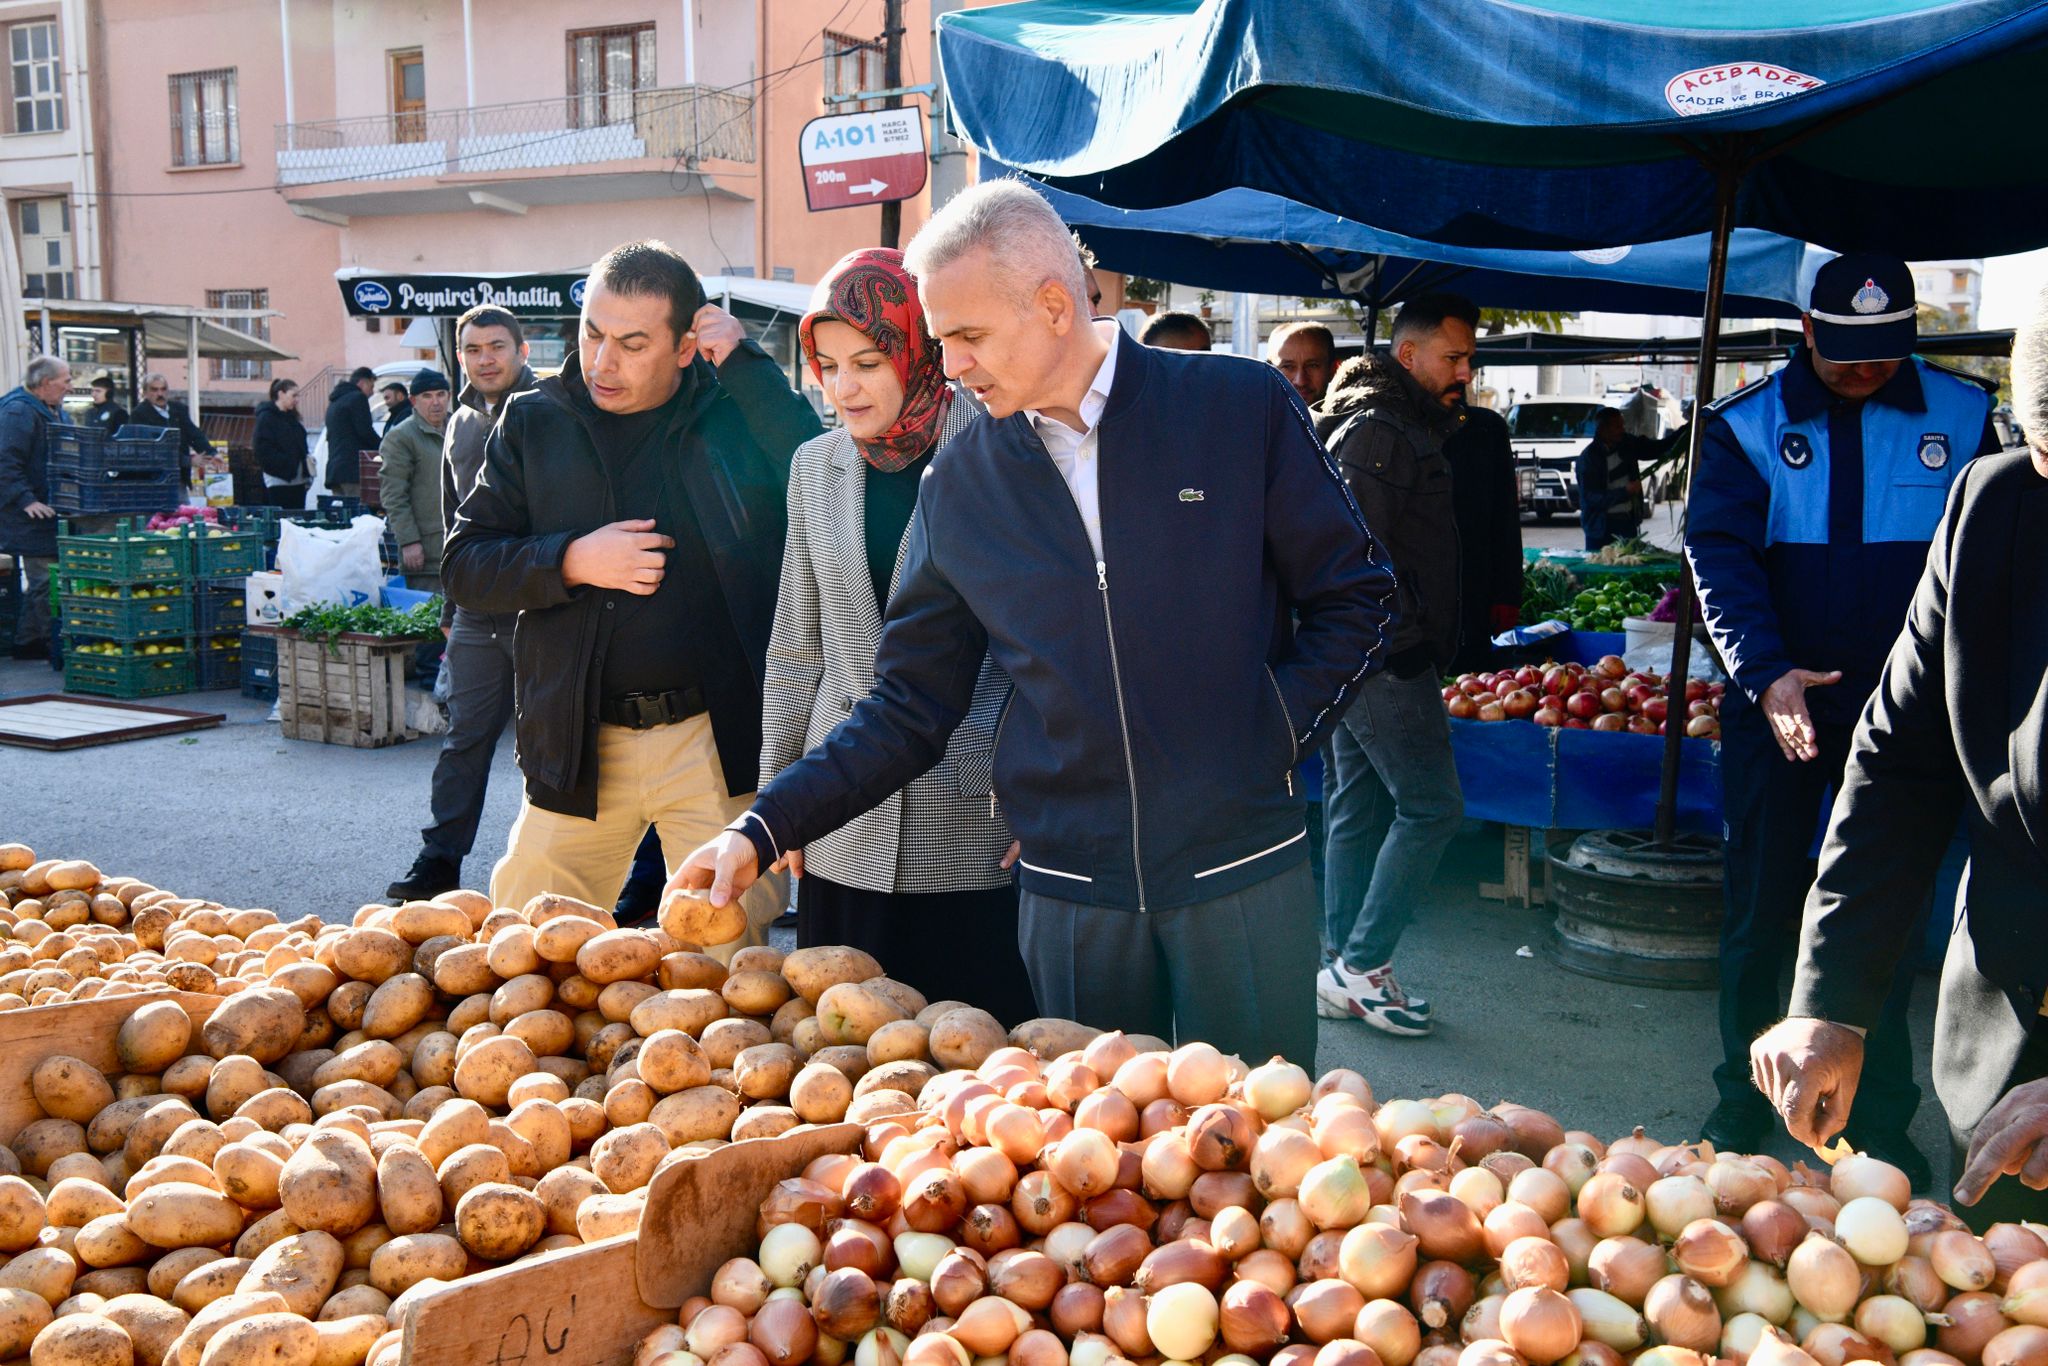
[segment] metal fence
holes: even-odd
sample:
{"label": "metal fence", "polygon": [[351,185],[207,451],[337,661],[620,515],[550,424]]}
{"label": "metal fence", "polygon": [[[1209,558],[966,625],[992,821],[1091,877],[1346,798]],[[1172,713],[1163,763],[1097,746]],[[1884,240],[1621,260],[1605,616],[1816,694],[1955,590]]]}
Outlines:
{"label": "metal fence", "polygon": [[378,180],[571,166],[623,160],[662,159],[693,165],[706,160],[755,161],[752,97],[717,88],[688,86],[610,93],[600,102],[581,95],[518,103],[277,125],[277,185],[287,187],[338,181]]}

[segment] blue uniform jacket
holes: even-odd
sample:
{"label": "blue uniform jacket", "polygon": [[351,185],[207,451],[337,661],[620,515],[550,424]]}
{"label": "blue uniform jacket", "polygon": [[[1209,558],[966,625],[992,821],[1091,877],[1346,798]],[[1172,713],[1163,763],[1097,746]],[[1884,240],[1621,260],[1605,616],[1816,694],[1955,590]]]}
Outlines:
{"label": "blue uniform jacket", "polygon": [[1272,368],[1242,358],[1149,349],[1124,336],[1099,433],[1103,554],[1094,553],[1072,494],[1025,414],[977,420],[933,458],[879,646],[876,687],[824,741],[763,789],[746,829],[769,858],[838,827],[935,764],[967,711],[985,649],[1015,685],[993,735],[994,791],[1021,845],[1021,885],[1060,900],[1133,910],[1162,909],[1221,897],[1295,867],[1307,854],[1303,804],[1293,774],[1386,656],[1395,581],[1291,389]]}
{"label": "blue uniform jacket", "polygon": [[1820,382],[1803,348],[1782,371],[1713,405],[1691,493],[1686,547],[1706,624],[1742,695],[1755,703],[1772,682],[1794,667],[1844,673],[1840,684],[1807,691],[1807,705],[1816,723],[1853,725],[1874,688],[1890,647],[1902,626],[1950,488],[1965,460],[1999,447],[1989,423],[1991,396],[1978,383],[1915,358],[1905,363],[1878,393],[1862,403],[1840,400]]}

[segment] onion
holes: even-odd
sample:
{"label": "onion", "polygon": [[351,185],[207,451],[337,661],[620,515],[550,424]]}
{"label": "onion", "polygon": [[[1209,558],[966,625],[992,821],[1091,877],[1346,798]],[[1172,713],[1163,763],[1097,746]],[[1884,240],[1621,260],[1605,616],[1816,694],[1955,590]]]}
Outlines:
{"label": "onion", "polygon": [[1311,1093],[1311,1101],[1318,1101],[1329,1095],[1337,1094],[1350,1095],[1369,1109],[1373,1108],[1374,1100],[1370,1086],[1361,1074],[1353,1070],[1340,1068],[1325,1072],[1317,1081]]}
{"label": "onion", "polygon": [[[1510,1201],[1497,1206],[1483,1217],[1482,1230],[1487,1253],[1497,1259],[1510,1243],[1521,1237],[1549,1237],[1550,1232],[1540,1215],[1525,1205]],[[1482,1167],[1467,1170],[1484,1171]]]}
{"label": "onion", "polygon": [[1403,1193],[1398,1202],[1404,1224],[1417,1237],[1421,1254],[1426,1257],[1464,1263],[1475,1260],[1484,1251],[1484,1239],[1479,1220],[1468,1207],[1447,1193],[1425,1191]]}
{"label": "onion", "polygon": [[895,1268],[895,1259],[890,1238],[882,1228],[860,1219],[844,1218],[832,1222],[824,1247],[820,1269],[826,1272],[847,1268],[859,1269],[872,1277],[888,1276]]}
{"label": "onion", "polygon": [[1599,1241],[1581,1219],[1572,1218],[1559,1221],[1549,1229],[1549,1237],[1565,1254],[1571,1273],[1571,1279],[1574,1284],[1587,1285],[1589,1278],[1589,1261],[1592,1251]]}
{"label": "onion", "polygon": [[1577,1143],[1561,1142],[1547,1151],[1541,1160],[1542,1166],[1560,1177],[1575,1197],[1596,1170],[1599,1160],[1590,1148]]}
{"label": "onion", "polygon": [[1056,1181],[1074,1196],[1086,1199],[1111,1188],[1115,1182],[1119,1166],[1119,1150],[1115,1141],[1102,1131],[1085,1127],[1077,1129],[1048,1150],[1046,1165]]}
{"label": "onion", "polygon": [[1993,1288],[2002,1292],[2006,1289],[2012,1275],[2020,1266],[2033,1261],[2048,1259],[2048,1242],[2030,1226],[2002,1221],[1993,1225],[1983,1234],[1983,1241],[1993,1254],[1998,1272]]}
{"label": "onion", "polygon": [[710,1289],[710,1301],[715,1304],[730,1306],[745,1316],[756,1314],[776,1286],[757,1263],[748,1258],[733,1258],[724,1263],[715,1274]]}
{"label": "onion", "polygon": [[1220,1212],[1212,1222],[1208,1241],[1226,1261],[1236,1262],[1261,1247],[1261,1234],[1256,1217],[1243,1207],[1233,1207]]}
{"label": "onion", "polygon": [[1151,1198],[1171,1201],[1185,1198],[1201,1172],[1194,1159],[1184,1133],[1174,1130],[1155,1135],[1146,1143],[1141,1161],[1141,1190]]}
{"label": "onion", "polygon": [[1558,1366],[1625,1366],[1623,1356],[1614,1349],[1589,1338],[1581,1340],[1580,1347],[1562,1361]]}
{"label": "onion", "polygon": [[[1023,1241],[1021,1229],[1008,1206],[999,1204],[981,1204],[969,1209],[960,1228],[963,1245],[985,1258],[1019,1246]],[[827,1258],[830,1265],[833,1253],[828,1245]]]}
{"label": "onion", "polygon": [[1081,1257],[1082,1268],[1089,1281],[1101,1287],[1127,1285],[1153,1249],[1151,1240],[1143,1230],[1133,1225],[1123,1224],[1103,1231],[1089,1242]]}
{"label": "onion", "polygon": [[1124,1360],[1119,1354],[1121,1349],[1104,1334],[1097,1332],[1080,1334],[1070,1348],[1070,1366],[1107,1366],[1111,1362]]}
{"label": "onion", "polygon": [[1289,1335],[1293,1320],[1288,1306],[1271,1287],[1254,1280],[1239,1280],[1230,1285],[1222,1295],[1218,1312],[1218,1326],[1222,1340],[1231,1350],[1261,1357],[1283,1344]]}
{"label": "onion", "polygon": [[1596,1171],[1600,1173],[1611,1173],[1624,1177],[1629,1183],[1647,1194],[1647,1188],[1663,1177],[1648,1160],[1633,1153],[1624,1152],[1617,1154],[1612,1154],[1602,1159]]}
{"label": "onion", "polygon": [[1709,1356],[1701,1352],[1673,1345],[1661,1345],[1640,1351],[1632,1360],[1631,1366],[1710,1366]]}
{"label": "onion", "polygon": [[1645,1214],[1656,1232],[1667,1240],[1674,1239],[1689,1225],[1698,1220],[1712,1217],[1717,1212],[1714,1194],[1703,1180],[1695,1176],[1679,1175],[1659,1178],[1644,1188]]}
{"label": "onion", "polygon": [[942,1314],[957,1316],[969,1305],[986,1294],[987,1286],[987,1269],[985,1259],[967,1248],[957,1248],[943,1259],[933,1273],[931,1284],[935,1305]]}
{"label": "onion", "polygon": [[1500,1313],[1506,1297],[1504,1293],[1480,1297],[1462,1317],[1459,1327],[1459,1340],[1468,1343],[1501,1338]]}
{"label": "onion", "polygon": [[1853,1257],[1839,1245],[1818,1233],[1808,1236],[1790,1256],[1786,1270],[1787,1282],[1796,1300],[1823,1320],[1840,1322],[1853,1310],[1860,1290],[1861,1273]]}
{"label": "onion", "polygon": [[1406,1193],[1438,1192],[1448,1194],[1449,1179],[1443,1172],[1424,1168],[1405,1170],[1393,1183],[1393,1191],[1396,1197]]}
{"label": "onion", "polygon": [[1043,1078],[1049,1104],[1070,1114],[1082,1099],[1100,1087],[1100,1079],[1094,1070],[1078,1059],[1060,1059],[1046,1067]]}
{"label": "onion", "polygon": [[1633,1306],[1606,1292],[1590,1288],[1578,1288],[1566,1292],[1566,1296],[1580,1316],[1583,1337],[1597,1341],[1619,1352],[1634,1352],[1648,1340],[1649,1326],[1643,1315]]}
{"label": "onion", "polygon": [[954,1240],[941,1234],[908,1232],[896,1236],[893,1242],[899,1268],[903,1275],[922,1281],[929,1281],[940,1261],[955,1248]]}
{"label": "onion", "polygon": [[1547,1238],[1525,1237],[1516,1240],[1507,1247],[1499,1258],[1499,1269],[1506,1287],[1511,1290],[1538,1287],[1563,1292],[1569,1283],[1570,1267],[1563,1251]]}
{"label": "onion", "polygon": [[1631,1233],[1642,1224],[1645,1213],[1644,1195],[1624,1178],[1614,1173],[1593,1173],[1584,1180],[1577,1191],[1577,1214],[1597,1237],[1612,1237]]}
{"label": "onion", "polygon": [[1767,1319],[1752,1313],[1747,1313],[1725,1320],[1717,1354],[1740,1365],[1747,1362],[1756,1346],[1772,1327]]}
{"label": "onion", "polygon": [[1465,1159],[1476,1162],[1513,1148],[1514,1134],[1507,1124],[1496,1116],[1488,1114],[1477,1114],[1460,1122],[1452,1129],[1452,1137]]}
{"label": "onion", "polygon": [[1292,1260],[1269,1248],[1263,1248],[1248,1255],[1235,1266],[1236,1275],[1241,1280],[1251,1280],[1267,1286],[1276,1293],[1285,1296],[1299,1280]]}
{"label": "onion", "polygon": [[1317,1351],[1310,1366],[1383,1366],[1376,1352],[1368,1346],[1352,1338],[1341,1337],[1322,1345]]}
{"label": "onion", "polygon": [[1043,1329],[1034,1328],[1020,1335],[1012,1345],[1007,1355],[1008,1366],[1068,1366],[1069,1358],[1066,1346],[1055,1334]]}
{"label": "onion", "polygon": [[1746,1263],[1732,1283],[1715,1291],[1716,1302],[1725,1318],[1747,1315],[1758,1316],[1773,1324],[1783,1324],[1792,1316],[1796,1302],[1782,1276],[1766,1264],[1752,1260]]}
{"label": "onion", "polygon": [[1260,1214],[1260,1223],[1265,1246],[1276,1251],[1291,1261],[1299,1257],[1316,1231],[1316,1226],[1310,1221],[1297,1199],[1281,1199],[1270,1202]]}
{"label": "onion", "polygon": [[1019,1336],[1031,1328],[1031,1318],[1021,1307],[995,1295],[988,1295],[974,1301],[963,1310],[947,1334],[978,1357],[1003,1354]]}
{"label": "onion", "polygon": [[1055,1329],[1068,1338],[1100,1331],[1103,1316],[1104,1292],[1100,1287],[1080,1282],[1072,1282],[1060,1288],[1056,1293],[1049,1308],[1049,1317]]}
{"label": "onion", "polygon": [[1724,1287],[1732,1284],[1749,1263],[1748,1250],[1741,1237],[1718,1219],[1705,1218],[1689,1224],[1672,1244],[1672,1260],[1680,1271],[1707,1287]]}
{"label": "onion", "polygon": [[1839,1211],[1841,1202],[1825,1190],[1796,1184],[1779,1193],[1779,1199],[1811,1221],[1817,1218],[1826,1219],[1831,1223]]}
{"label": "onion", "polygon": [[[1868,1266],[1888,1266],[1907,1253],[1908,1232],[1900,1212],[1886,1200],[1870,1195],[1846,1200],[1835,1220],[1836,1236],[1858,1262]],[[1987,1284],[1995,1269],[1987,1251],[1983,1258],[1986,1269],[1983,1284]],[[1982,1285],[1961,1285],[1960,1289],[1978,1289]],[[1977,1240],[1964,1233],[1964,1237],[1974,1246]]]}
{"label": "onion", "polygon": [[1749,1208],[1760,1201],[1776,1198],[1778,1191],[1776,1180],[1768,1170],[1746,1159],[1723,1155],[1708,1167],[1704,1180],[1715,1196],[1717,1210],[1724,1215],[1740,1216]]}
{"label": "onion", "polygon": [[1065,1270],[1042,1251],[1018,1248],[1007,1251],[990,1260],[988,1273],[990,1291],[1032,1312],[1047,1310],[1055,1294],[1065,1283]]}
{"label": "onion", "polygon": [[803,1224],[787,1223],[770,1228],[761,1242],[759,1264],[766,1277],[778,1287],[793,1287],[799,1285],[821,1258],[823,1249],[817,1234]]}
{"label": "onion", "polygon": [[1106,1087],[1092,1093],[1079,1102],[1073,1112],[1075,1128],[1091,1128],[1100,1130],[1117,1142],[1127,1142],[1140,1137],[1139,1107],[1121,1091]]}
{"label": "onion", "polygon": [[1565,1141],[1564,1131],[1557,1121],[1545,1113],[1510,1103],[1494,1106],[1491,1113],[1506,1122],[1516,1134],[1516,1149],[1533,1160],[1539,1161],[1554,1147]]}
{"label": "onion", "polygon": [[1625,1236],[1603,1240],[1595,1246],[1588,1260],[1590,1284],[1638,1307],[1643,1305],[1651,1288],[1667,1273],[1667,1262],[1662,1250],[1632,1237]]}
{"label": "onion", "polygon": [[1987,1292],[1965,1292],[1951,1297],[1942,1312],[1950,1322],[1937,1327],[1936,1344],[1941,1350],[1965,1362],[1978,1362],[1986,1343],[2012,1325],[2001,1312],[1999,1297]]}
{"label": "onion", "polygon": [[1533,1168],[1513,1176],[1507,1187],[1507,1199],[1531,1207],[1550,1225],[1570,1215],[1572,1192],[1560,1176],[1546,1169]]}
{"label": "onion", "polygon": [[968,1206],[967,1194],[964,1184],[953,1170],[941,1168],[922,1172],[907,1181],[901,1203],[901,1211],[908,1226],[915,1231],[935,1233],[949,1232],[958,1222]]}
{"label": "onion", "polygon": [[1754,1258],[1782,1268],[1793,1251],[1809,1230],[1807,1217],[1794,1207],[1777,1200],[1764,1200],[1753,1205],[1742,1215],[1741,1230]]}
{"label": "onion", "polygon": [[1461,1319],[1472,1306],[1476,1289],[1471,1274],[1461,1266],[1447,1261],[1430,1261],[1419,1268],[1409,1290],[1409,1303],[1422,1323],[1432,1329],[1442,1329],[1454,1320]]}
{"label": "onion", "polygon": [[1303,1282],[1340,1277],[1343,1231],[1328,1230],[1317,1233],[1304,1249],[1297,1263],[1297,1270]]}
{"label": "onion", "polygon": [[1021,1176],[1013,1193],[1011,1208],[1021,1228],[1036,1236],[1042,1236],[1073,1216],[1077,1208],[1077,1200],[1049,1171],[1037,1170]]}
{"label": "onion", "polygon": [[1301,1067],[1275,1056],[1266,1063],[1252,1069],[1245,1078],[1242,1088],[1245,1101],[1267,1122],[1283,1118],[1309,1104],[1313,1088],[1311,1080]]}
{"label": "onion", "polygon": [[1526,1366],[1524,1360],[1502,1339],[1483,1339],[1466,1345],[1457,1357],[1457,1366]]}
{"label": "onion", "polygon": [[1468,1167],[1453,1174],[1448,1185],[1448,1192],[1471,1209],[1482,1221],[1505,1201],[1505,1189],[1499,1178],[1482,1167]]}
{"label": "onion", "polygon": [[[1942,1281],[1960,1291],[1978,1291],[1990,1288],[1999,1274],[1995,1256],[1983,1242],[1968,1232],[1949,1229],[1934,1236],[1928,1260]],[[1845,1218],[1852,1207],[1864,1202],[1856,1200],[1843,1208]]]}
{"label": "onion", "polygon": [[1250,1116],[1236,1105],[1211,1103],[1202,1105],[1189,1119],[1186,1131],[1187,1142],[1197,1165],[1206,1171],[1235,1171],[1247,1166],[1257,1137]]}
{"label": "onion", "polygon": [[1854,1199],[1868,1197],[1881,1199],[1903,1214],[1911,1200],[1911,1185],[1904,1173],[1894,1165],[1861,1153],[1842,1157],[1833,1167],[1828,1182],[1830,1192],[1845,1205]]}
{"label": "onion", "polygon": [[[1439,1340],[1435,1342],[1428,1342],[1417,1355],[1411,1366],[1456,1366],[1461,1354],[1458,1348]],[[1279,1358],[1277,1354],[1272,1366],[1279,1366]],[[1500,1346],[1505,1350],[1505,1343]]]}
{"label": "onion", "polygon": [[1719,1310],[1707,1288],[1686,1275],[1675,1274],[1659,1280],[1651,1289],[1643,1304],[1644,1316],[1661,1343],[1710,1354],[1718,1343],[1722,1326]]}
{"label": "onion", "polygon": [[2041,1366],[2048,1361],[2048,1328],[2024,1324],[2014,1326],[1999,1333],[1984,1347],[1981,1358],[1982,1366]]}
{"label": "onion", "polygon": [[1110,1031],[1093,1038],[1081,1051],[1080,1062],[1101,1077],[1112,1077],[1122,1064],[1137,1054],[1136,1048],[1122,1031]]}
{"label": "onion", "polygon": [[1230,1085],[1229,1067],[1219,1050],[1205,1042],[1190,1042],[1165,1055],[1165,1081],[1167,1093],[1177,1102],[1190,1108],[1211,1104],[1222,1099]]}
{"label": "onion", "polygon": [[1390,1298],[1401,1293],[1413,1278],[1418,1264],[1417,1239],[1405,1230],[1382,1224],[1367,1223],[1355,1226],[1344,1233],[1338,1255],[1338,1275],[1369,1299]]}
{"label": "onion", "polygon": [[[996,1148],[971,1147],[956,1153],[951,1164],[962,1185],[971,1204],[992,1203],[1007,1203],[1012,1195],[1018,1174],[1017,1165]],[[849,1193],[849,1212],[854,1213],[854,1197]],[[876,1216],[863,1214],[858,1217],[872,1218]]]}
{"label": "onion", "polygon": [[1397,1165],[1404,1170],[1422,1170],[1443,1173],[1451,1170],[1453,1159],[1447,1148],[1430,1135],[1409,1135],[1394,1146]]}
{"label": "onion", "polygon": [[1884,1345],[1896,1354],[1925,1347],[1928,1327],[1923,1311],[1909,1300],[1895,1295],[1878,1295],[1865,1300],[1855,1309],[1854,1324],[1859,1333]]}
{"label": "onion", "polygon": [[1420,1326],[1408,1309],[1389,1299],[1370,1300],[1359,1312],[1354,1322],[1353,1337],[1372,1349],[1385,1366],[1410,1366],[1420,1351],[1422,1342]]}
{"label": "onion", "polygon": [[810,1312],[800,1299],[772,1299],[754,1316],[749,1326],[749,1340],[773,1366],[796,1366],[811,1359],[817,1344],[819,1330]]}
{"label": "onion", "polygon": [[929,1328],[912,1340],[903,1357],[904,1366],[971,1366],[974,1359],[970,1351],[947,1331],[933,1328]]}
{"label": "onion", "polygon": [[1304,1215],[1319,1228],[1347,1228],[1362,1222],[1372,1203],[1370,1190],[1356,1160],[1347,1155],[1328,1159],[1312,1167],[1303,1177],[1297,1199]]}
{"label": "onion", "polygon": [[1348,1336],[1366,1300],[1359,1292],[1343,1281],[1335,1279],[1320,1279],[1301,1287],[1292,1301],[1292,1309],[1302,1335],[1311,1342],[1321,1344]]}
{"label": "onion", "polygon": [[1199,1283],[1214,1292],[1230,1277],[1230,1265],[1206,1242],[1193,1238],[1184,1238],[1157,1248],[1144,1259],[1131,1281],[1135,1287],[1149,1295],[1171,1284]]}
{"label": "onion", "polygon": [[881,1319],[886,1326],[905,1336],[915,1335],[935,1314],[936,1306],[926,1282],[905,1276],[891,1285],[881,1303]]}
{"label": "onion", "polygon": [[2026,1263],[2017,1268],[2007,1281],[2002,1310],[2013,1322],[2048,1327],[2048,1261]]}
{"label": "onion", "polygon": [[748,1317],[732,1306],[714,1304],[699,1313],[686,1330],[686,1345],[692,1353],[707,1360],[726,1347],[746,1340]]}
{"label": "onion", "polygon": [[[1302,1179],[1325,1156],[1317,1142],[1308,1135],[1288,1128],[1269,1128],[1256,1139],[1251,1156],[1250,1169],[1255,1186],[1268,1200],[1291,1196],[1298,1192]],[[1371,1131],[1369,1116],[1366,1121],[1366,1130]]]}
{"label": "onion", "polygon": [[1964,1364],[1949,1354],[1932,1348],[1921,1348],[1907,1353],[1899,1359],[1899,1366],[1964,1366]]}
{"label": "onion", "polygon": [[1193,1361],[1202,1357],[1216,1340],[1218,1330],[1219,1306],[1215,1296],[1207,1287],[1191,1282],[1182,1282],[1165,1287],[1150,1295],[1146,1318],[1147,1331],[1156,1350],[1172,1360]]}
{"label": "onion", "polygon": [[1941,1309],[1952,1291],[1939,1277],[1928,1260],[1910,1254],[1901,1258],[1885,1271],[1881,1284],[1887,1293],[1906,1299],[1923,1313],[1933,1313]]}
{"label": "onion", "polygon": [[737,1342],[722,1348],[707,1360],[707,1366],[714,1362],[719,1366],[769,1366],[766,1356],[750,1342]]}
{"label": "onion", "polygon": [[1509,1149],[1497,1152],[1483,1159],[1480,1164],[1500,1177],[1504,1183],[1511,1182],[1514,1177],[1524,1171],[1538,1168],[1537,1164],[1519,1151]]}
{"label": "onion", "polygon": [[1820,1366],[1813,1357],[1776,1328],[1762,1332],[1751,1352],[1749,1366]]}
{"label": "onion", "polygon": [[826,1221],[843,1213],[843,1198],[839,1192],[818,1182],[799,1177],[777,1182],[759,1208],[756,1230],[764,1236],[768,1229],[784,1223],[798,1223],[816,1232],[821,1232]]}
{"label": "onion", "polygon": [[985,1118],[984,1128],[991,1146],[1001,1151],[1015,1163],[1023,1164],[1036,1160],[1046,1141],[1044,1126],[1036,1111],[1013,1103],[1006,1102],[993,1108]]}
{"label": "onion", "polygon": [[1890,1351],[1845,1324],[1835,1323],[1820,1323],[1802,1341],[1803,1348],[1822,1366],[1844,1366],[1851,1360],[1882,1362],[1884,1366],[1891,1366],[1892,1358]]}
{"label": "onion", "polygon": [[1501,1311],[1501,1325],[1504,1338],[1513,1349],[1534,1366],[1546,1366],[1561,1359],[1577,1347],[1582,1335],[1581,1315],[1569,1299],[1558,1291],[1533,1286],[1515,1290],[1508,1295]]}
{"label": "onion", "polygon": [[1084,1275],[1083,1260],[1087,1246],[1102,1232],[1084,1223],[1070,1221],[1057,1226],[1040,1241],[1040,1250],[1045,1252],[1065,1269],[1070,1279],[1077,1279]]}

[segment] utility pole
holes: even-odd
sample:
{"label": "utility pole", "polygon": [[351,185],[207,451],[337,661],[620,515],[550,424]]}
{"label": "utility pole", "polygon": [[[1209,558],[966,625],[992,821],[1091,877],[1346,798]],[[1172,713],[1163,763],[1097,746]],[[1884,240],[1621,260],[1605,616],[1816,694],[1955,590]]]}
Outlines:
{"label": "utility pole", "polygon": [[[883,88],[893,92],[902,86],[903,0],[885,0]],[[901,229],[901,203],[891,201],[881,206],[880,246],[894,249],[900,247]],[[903,103],[901,95],[892,93],[884,98],[884,108],[899,108]]]}

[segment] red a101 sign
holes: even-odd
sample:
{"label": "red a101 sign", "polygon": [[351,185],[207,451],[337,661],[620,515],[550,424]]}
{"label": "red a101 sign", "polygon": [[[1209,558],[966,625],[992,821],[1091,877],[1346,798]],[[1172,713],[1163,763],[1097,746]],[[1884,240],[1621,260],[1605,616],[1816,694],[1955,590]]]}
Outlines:
{"label": "red a101 sign", "polygon": [[808,208],[814,212],[909,199],[919,193],[926,183],[928,169],[922,112],[914,108],[896,108],[819,117],[807,122],[800,135],[800,156]]}

